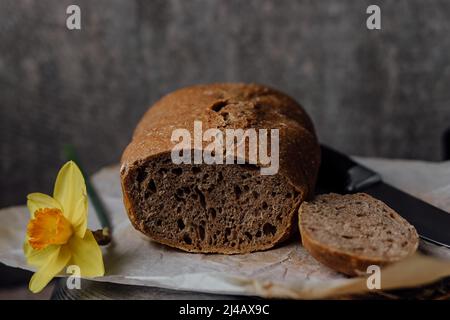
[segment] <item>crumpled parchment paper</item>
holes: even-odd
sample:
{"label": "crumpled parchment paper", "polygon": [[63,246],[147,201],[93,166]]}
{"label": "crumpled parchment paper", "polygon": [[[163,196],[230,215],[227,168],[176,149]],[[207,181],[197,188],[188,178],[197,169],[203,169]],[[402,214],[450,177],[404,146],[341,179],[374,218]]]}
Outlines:
{"label": "crumpled parchment paper", "polygon": [[[119,178],[119,166],[112,166],[103,169],[93,177],[93,181],[109,211],[113,227],[113,242],[107,247],[102,248],[104,256],[106,275],[93,280],[108,282],[223,294],[244,295],[253,295],[265,297],[310,298],[321,298],[345,294],[361,293],[367,291],[367,277],[349,278],[337,273],[315,261],[303,248],[297,238],[275,249],[262,252],[240,255],[192,254],[169,248],[150,241],[132,227],[127,217],[123,206]],[[450,212],[450,162],[434,163],[415,161],[372,159],[358,158],[357,160],[380,173],[386,182],[427,201],[445,210]],[[381,278],[381,289],[412,287],[431,282],[450,274],[450,250],[427,243],[421,243],[421,252],[397,264],[382,269]],[[0,210],[0,261],[6,265],[31,270],[26,264],[22,251],[22,244],[29,216],[26,206],[18,206]],[[98,226],[93,207],[90,205],[89,228],[95,230]]]}

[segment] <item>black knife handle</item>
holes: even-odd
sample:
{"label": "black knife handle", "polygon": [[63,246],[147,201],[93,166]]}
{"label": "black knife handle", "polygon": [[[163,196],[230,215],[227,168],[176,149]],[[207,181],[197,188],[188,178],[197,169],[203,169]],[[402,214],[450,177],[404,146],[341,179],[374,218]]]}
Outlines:
{"label": "black knife handle", "polygon": [[322,158],[318,181],[318,187],[319,193],[327,192],[348,193],[352,193],[364,191],[364,189],[381,181],[380,175],[373,171],[357,163],[347,156],[326,146],[321,145]]}

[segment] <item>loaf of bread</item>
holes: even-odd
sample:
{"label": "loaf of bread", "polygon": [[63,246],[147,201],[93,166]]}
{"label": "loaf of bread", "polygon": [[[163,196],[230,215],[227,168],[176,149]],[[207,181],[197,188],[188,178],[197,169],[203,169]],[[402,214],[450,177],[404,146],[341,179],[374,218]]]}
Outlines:
{"label": "loaf of bread", "polygon": [[[320,150],[311,120],[299,104],[286,95],[268,87],[252,84],[213,84],[189,87],[174,92],[164,97],[152,106],[142,118],[135,131],[131,142],[123,153],[121,164],[121,181],[125,206],[133,226],[153,240],[166,245],[191,252],[235,254],[268,249],[288,238],[296,228],[298,206],[313,193],[320,160]],[[171,152],[174,146],[171,136],[174,129],[185,128],[194,136],[194,121],[202,121],[203,131],[214,128],[224,131],[228,129],[279,129],[279,169],[276,174],[262,175],[260,169],[264,165],[251,163],[246,152],[244,164],[176,164],[172,161]]]}
{"label": "loaf of bread", "polygon": [[403,259],[414,253],[418,246],[418,236],[414,227],[384,203],[364,193],[348,195],[329,194],[317,196],[312,202],[303,202],[299,210],[299,225],[303,246],[320,262],[335,270],[348,275],[366,274],[367,267],[371,265],[383,266]]}

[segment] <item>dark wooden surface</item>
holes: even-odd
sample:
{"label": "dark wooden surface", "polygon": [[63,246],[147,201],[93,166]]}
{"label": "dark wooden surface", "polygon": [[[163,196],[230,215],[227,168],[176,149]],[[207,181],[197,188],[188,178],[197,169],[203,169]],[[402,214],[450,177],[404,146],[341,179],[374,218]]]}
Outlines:
{"label": "dark wooden surface", "polygon": [[242,299],[242,296],[236,296],[213,294],[194,292],[172,290],[153,287],[148,287],[116,284],[112,283],[105,283],[86,280],[81,280],[81,289],[68,289],[66,285],[66,279],[62,278],[57,281],[55,288],[51,297],[54,300],[108,300],[112,299],[125,300],[129,299],[136,300],[223,300],[231,300]]}
{"label": "dark wooden surface", "polygon": [[[148,106],[163,94],[185,85],[218,81],[252,81],[264,83],[282,89],[303,103],[314,119],[321,140],[349,153],[374,156],[433,159],[441,158],[441,134],[450,124],[450,23],[450,2],[445,0],[403,0],[377,1],[382,10],[382,31],[369,31],[365,28],[366,8],[372,1],[326,0],[318,1],[222,0],[158,1],[80,0],[1,0],[0,6],[0,206],[24,203],[26,193],[34,191],[51,192],[54,177],[64,160],[61,150],[64,143],[74,143],[89,174],[106,164],[117,163],[136,123]],[[82,31],[68,31],[65,26],[66,6],[75,3],[81,6],[82,13]]]}
{"label": "dark wooden surface", "polygon": [[[129,299],[136,300],[227,300],[246,299],[250,298],[255,299],[262,299],[257,297],[223,295],[163,289],[154,287],[133,286],[82,280],[81,285],[81,290],[67,289],[66,280],[63,278],[57,280],[52,294],[50,299],[57,300],[105,300],[114,299],[125,300]],[[446,300],[450,299],[450,278],[446,278],[431,284],[416,288],[392,290],[388,291],[373,291],[358,295],[350,295],[334,297],[329,297],[335,299],[382,300],[397,300],[401,299],[428,300]]]}

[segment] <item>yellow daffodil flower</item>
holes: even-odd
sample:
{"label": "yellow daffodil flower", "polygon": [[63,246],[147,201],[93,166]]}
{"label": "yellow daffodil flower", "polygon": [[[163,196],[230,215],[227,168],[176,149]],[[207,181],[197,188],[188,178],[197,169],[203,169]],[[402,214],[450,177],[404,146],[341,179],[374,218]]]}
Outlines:
{"label": "yellow daffodil flower", "polygon": [[101,251],[92,233],[87,227],[88,202],[85,181],[79,168],[73,161],[69,161],[60,169],[55,183],[53,197],[40,193],[32,193],[27,196],[27,205],[31,215],[27,228],[27,233],[24,245],[24,253],[28,264],[39,269],[32,277],[29,284],[29,289],[35,293],[40,292],[50,281],[68,265],[76,265],[80,268],[81,276],[86,277],[104,276],[104,267]]}

